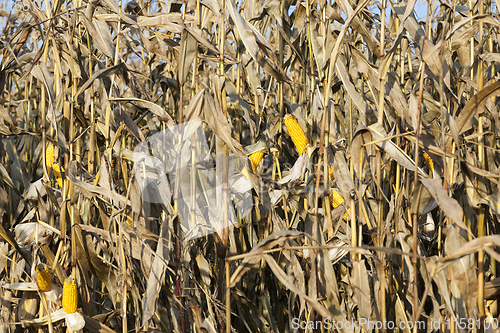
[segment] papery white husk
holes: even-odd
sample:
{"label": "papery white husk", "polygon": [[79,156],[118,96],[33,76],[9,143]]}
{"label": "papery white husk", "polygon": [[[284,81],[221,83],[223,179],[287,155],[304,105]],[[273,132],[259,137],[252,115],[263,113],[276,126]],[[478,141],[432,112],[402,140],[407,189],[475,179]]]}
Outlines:
{"label": "papery white husk", "polygon": [[306,172],[307,166],[309,162],[309,158],[307,154],[304,154],[299,156],[299,157],[292,168],[292,169],[288,175],[277,182],[280,185],[292,182],[298,179]]}
{"label": "papery white husk", "polygon": [[37,226],[37,222],[30,222],[26,223],[18,224],[15,228],[15,238],[20,247],[24,249],[28,249],[34,244],[36,239],[35,234],[38,227],[38,244],[49,244],[51,239],[53,235],[53,231],[40,225]]}
{"label": "papery white husk", "polygon": [[283,190],[279,190],[275,189],[270,191],[270,195],[271,203],[274,205],[282,198],[283,194]]}
{"label": "papery white husk", "polygon": [[44,292],[45,296],[51,301],[55,303],[59,303],[58,301],[59,297],[62,293],[62,288],[61,288],[53,283],[52,282],[51,288],[47,291]]}
{"label": "papery white husk", "polygon": [[[36,282],[19,282],[17,283],[10,283],[0,284],[0,286],[6,289],[24,291],[39,291],[38,286]],[[47,291],[43,292],[48,299],[56,303],[58,302],[59,295],[61,295],[62,291],[60,287],[53,283],[52,282],[51,288]]]}
{"label": "papery white husk", "polygon": [[231,189],[236,192],[242,194],[252,190],[253,186],[251,181],[244,175],[243,174],[239,174],[235,176],[234,177],[234,178],[230,180],[231,185]]}
{"label": "papery white husk", "polygon": [[70,314],[66,314],[66,324],[69,329],[73,331],[78,331],[84,328],[85,326],[85,320],[83,316],[78,312],[75,312]]}
{"label": "papery white husk", "polygon": [[1,284],[0,286],[3,288],[12,290],[27,291],[37,291],[38,289],[38,285],[34,282],[19,282],[17,283],[9,283]]}
{"label": "papery white husk", "polygon": [[48,325],[49,320],[53,323],[65,319],[67,327],[72,331],[78,331],[82,330],[85,326],[85,320],[83,316],[79,312],[75,312],[70,314],[66,312],[61,308],[56,311],[52,312],[49,317],[48,315],[41,318],[23,321],[27,323],[34,325]]}
{"label": "papery white husk", "polygon": [[[50,314],[50,321],[52,322],[56,322],[65,318],[67,314],[61,307],[59,310],[55,311]],[[26,323],[29,323],[35,325],[47,325],[49,322],[49,317],[48,315],[43,317],[35,319],[23,321]]]}

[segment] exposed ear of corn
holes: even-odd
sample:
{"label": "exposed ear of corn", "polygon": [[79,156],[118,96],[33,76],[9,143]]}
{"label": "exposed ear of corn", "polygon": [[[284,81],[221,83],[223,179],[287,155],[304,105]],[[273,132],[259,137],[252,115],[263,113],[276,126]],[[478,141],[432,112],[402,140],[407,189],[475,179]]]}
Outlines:
{"label": "exposed ear of corn", "polygon": [[63,291],[63,295],[62,302],[63,308],[66,313],[73,313],[77,310],[78,296],[77,287],[76,283],[74,279],[70,277],[64,282]]}
{"label": "exposed ear of corn", "polygon": [[289,134],[297,150],[300,155],[304,154],[309,143],[309,142],[304,132],[295,118],[290,115],[286,115],[284,118],[285,124],[287,128]]}
{"label": "exposed ear of corn", "polygon": [[344,202],[344,200],[340,194],[335,190],[333,189],[331,193],[330,194],[330,202],[332,205],[334,209]]}
{"label": "exposed ear of corn", "polygon": [[36,268],[36,274],[37,284],[40,291],[48,291],[51,287],[52,281],[52,277],[50,269],[47,265],[43,264],[39,264]]}
{"label": "exposed ear of corn", "polygon": [[[252,167],[255,172],[257,168],[264,155],[264,152],[262,152],[258,151],[253,153],[248,156],[252,164]],[[250,179],[247,168],[245,166],[241,171],[242,174],[248,179]]]}
{"label": "exposed ear of corn", "polygon": [[52,169],[57,182],[60,187],[62,188],[63,184],[62,183],[61,171],[64,172],[64,168],[60,167],[57,163],[55,163],[52,165]]}
{"label": "exposed ear of corn", "polygon": [[49,143],[46,150],[46,164],[47,168],[51,168],[52,165],[55,161],[55,150],[53,145]]}
{"label": "exposed ear of corn", "polygon": [[329,177],[330,181],[333,181],[335,178],[333,172],[333,165],[329,165],[328,169]]}
{"label": "exposed ear of corn", "polygon": [[[330,202],[334,209],[335,208],[336,208],[343,203],[344,203],[344,200],[342,196],[334,189],[333,189],[330,194]],[[348,215],[351,211],[350,212],[350,208],[348,208],[347,212],[344,214],[343,219],[346,220]]]}
{"label": "exposed ear of corn", "polygon": [[264,155],[264,152],[253,152],[249,157],[249,158],[252,163],[253,170],[255,171],[257,168]]}
{"label": "exposed ear of corn", "polygon": [[423,154],[424,160],[427,165],[428,166],[430,171],[429,170],[429,174],[432,178],[433,170],[433,161],[431,157],[424,151]]}
{"label": "exposed ear of corn", "polygon": [[47,169],[52,169],[53,172],[57,182],[60,187],[62,188],[63,184],[61,175],[63,171],[64,173],[64,168],[60,166],[57,162],[56,164],[55,150],[53,145],[49,143],[49,144],[46,150],[46,163]]}

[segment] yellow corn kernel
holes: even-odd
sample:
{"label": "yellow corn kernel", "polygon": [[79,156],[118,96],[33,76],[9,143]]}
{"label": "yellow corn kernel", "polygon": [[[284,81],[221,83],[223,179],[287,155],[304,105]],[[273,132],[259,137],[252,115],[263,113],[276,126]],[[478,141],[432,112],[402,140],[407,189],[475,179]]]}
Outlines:
{"label": "yellow corn kernel", "polygon": [[43,264],[39,264],[36,268],[36,274],[37,284],[40,291],[48,291],[51,287],[52,281],[52,277],[50,269],[47,265]]}
{"label": "yellow corn kernel", "polygon": [[64,172],[64,168],[59,166],[59,164],[58,163],[54,163],[52,166],[52,168],[53,172],[56,177],[60,177],[62,172]]}
{"label": "yellow corn kernel", "polygon": [[332,205],[334,209],[344,202],[344,200],[340,194],[335,190],[333,189],[330,195],[330,202]]}
{"label": "yellow corn kernel", "polygon": [[46,150],[46,163],[47,169],[51,168],[52,165],[55,161],[55,152],[54,147],[53,145],[49,143]]}
{"label": "yellow corn kernel", "polygon": [[330,181],[333,181],[335,178],[333,172],[333,165],[329,165],[328,169],[329,177]]}
{"label": "yellow corn kernel", "polygon": [[62,303],[64,311],[67,313],[73,313],[77,310],[78,296],[77,285],[73,278],[70,277],[64,282],[63,291]]}
{"label": "yellow corn kernel", "polygon": [[60,188],[64,187],[63,186],[61,174],[61,172],[64,172],[64,168],[59,166],[57,163],[55,163],[52,165],[52,169],[57,182]]}
{"label": "yellow corn kernel", "polygon": [[297,120],[290,115],[286,115],[284,118],[285,124],[288,130],[288,132],[299,154],[300,155],[304,154],[309,143],[309,142],[304,132],[298,123]]}
{"label": "yellow corn kernel", "polygon": [[246,167],[244,167],[241,172],[247,179],[250,179],[250,176],[249,175]]}
{"label": "yellow corn kernel", "polygon": [[428,166],[430,171],[429,174],[431,176],[432,176],[433,170],[433,161],[431,157],[424,151],[423,154],[424,160],[427,165]]}
{"label": "yellow corn kernel", "polygon": [[64,173],[64,168],[60,166],[56,162],[54,146],[53,145],[49,143],[47,147],[46,154],[46,161],[47,169],[52,169],[54,175],[59,186],[60,187],[62,188],[63,184],[61,175],[63,171]]}
{"label": "yellow corn kernel", "polygon": [[253,170],[255,171],[257,168],[260,162],[264,155],[264,152],[253,152],[249,157],[250,161],[252,162]]}
{"label": "yellow corn kernel", "polygon": [[[344,200],[342,196],[341,196],[334,188],[330,194],[330,202],[334,209],[335,208],[336,208],[343,203],[344,203]],[[349,207],[347,211],[344,215],[342,219],[346,220],[351,211]]]}

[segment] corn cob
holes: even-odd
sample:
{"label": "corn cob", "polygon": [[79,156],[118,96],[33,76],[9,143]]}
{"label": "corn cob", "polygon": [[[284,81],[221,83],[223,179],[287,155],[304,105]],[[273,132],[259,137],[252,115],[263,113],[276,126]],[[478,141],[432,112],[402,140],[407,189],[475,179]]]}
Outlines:
{"label": "corn cob", "polygon": [[[334,209],[335,208],[336,208],[343,203],[344,203],[344,200],[342,196],[341,196],[334,188],[330,194],[330,202]],[[349,207],[347,211],[344,215],[342,219],[346,220],[348,215],[349,212],[349,215],[351,211]]]}
{"label": "corn cob", "polygon": [[52,165],[52,169],[57,182],[60,188],[61,187],[62,189],[63,183],[62,184],[61,169],[63,173],[64,172],[64,168],[60,167],[57,163],[55,163]]}
{"label": "corn cob", "polygon": [[344,200],[342,196],[335,190],[333,189],[330,195],[330,202],[332,205],[334,209],[344,202]]}
{"label": "corn cob", "polygon": [[40,291],[47,291],[51,288],[52,278],[51,272],[49,267],[47,265],[43,264],[39,264],[36,268],[36,274],[37,284]]}
{"label": "corn cob", "polygon": [[49,144],[46,151],[46,163],[47,169],[52,169],[54,175],[59,186],[61,189],[63,185],[61,175],[63,171],[64,173],[64,168],[60,166],[56,162],[54,146],[51,144]]}
{"label": "corn cob", "polygon": [[51,168],[52,165],[55,161],[55,152],[54,147],[53,145],[49,143],[46,150],[46,165],[48,169]]}
{"label": "corn cob", "polygon": [[253,152],[249,157],[250,161],[252,162],[253,170],[255,171],[257,168],[260,162],[264,155],[264,152]]}
{"label": "corn cob", "polygon": [[423,154],[424,160],[427,165],[428,166],[430,171],[429,174],[432,178],[433,168],[433,161],[431,157],[424,151]]}
{"label": "corn cob", "polygon": [[286,115],[284,119],[289,134],[299,154],[300,155],[304,154],[309,143],[309,142],[304,132],[298,123],[297,120],[290,115]]}
{"label": "corn cob", "polygon": [[329,177],[330,181],[333,181],[335,178],[333,172],[333,165],[329,165],[328,169]]}
{"label": "corn cob", "polygon": [[63,291],[63,297],[62,302],[63,308],[66,313],[73,313],[76,311],[77,307],[78,299],[78,295],[76,283],[74,279],[70,277],[64,282]]}

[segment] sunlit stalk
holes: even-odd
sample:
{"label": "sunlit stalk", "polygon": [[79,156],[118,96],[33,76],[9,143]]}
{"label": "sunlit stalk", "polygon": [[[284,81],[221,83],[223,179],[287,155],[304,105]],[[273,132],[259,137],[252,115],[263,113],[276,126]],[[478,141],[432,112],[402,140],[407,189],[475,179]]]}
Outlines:
{"label": "sunlit stalk", "polygon": [[[491,259],[490,270],[493,274],[492,278],[494,279],[497,275],[497,261],[492,256]],[[496,301],[490,306],[490,311],[495,318],[498,314],[498,301]],[[493,53],[493,36],[490,34],[488,38],[488,49],[490,53]],[[491,70],[491,75],[492,77],[496,74],[495,62],[490,62]],[[487,13],[492,15],[491,6],[491,0],[487,0]],[[491,122],[492,126],[492,132],[496,134],[496,129],[495,122]],[[496,96],[491,97],[494,105],[496,102]],[[495,140],[493,140],[491,146],[495,147]],[[484,286],[483,288],[483,296],[484,294]]]}
{"label": "sunlit stalk", "polygon": [[[222,158],[222,189],[223,223],[222,244],[218,244],[218,264],[219,268],[218,285],[218,298],[222,303],[224,298],[223,285],[223,274],[221,273],[230,268],[224,266],[229,264],[225,260],[228,248],[229,229],[228,212],[229,197],[228,190],[229,151],[227,145],[223,143],[224,151]],[[219,75],[224,77],[225,73],[224,47],[226,38],[225,18],[223,14],[221,24],[219,28],[219,50],[220,54],[219,63]],[[225,83],[223,83],[221,94],[221,107],[225,118],[227,118],[227,107]],[[231,329],[230,309],[225,315],[229,314],[229,318],[226,318],[225,330],[229,333]],[[223,11],[226,7],[226,0],[222,0],[221,7]],[[226,303],[225,306],[230,308],[230,299],[226,299]]]}
{"label": "sunlit stalk", "polygon": [[[95,115],[95,111],[94,90],[92,84],[89,88],[90,98],[90,110],[91,114],[90,119],[91,126],[90,130],[88,163],[88,167],[89,173],[94,174],[94,168],[96,149],[96,138]],[[88,57],[89,59],[89,76],[91,77],[93,74],[93,65],[91,49],[91,39],[90,34],[87,38],[87,47],[89,51]],[[88,19],[91,20],[91,17]]]}
{"label": "sunlit stalk", "polygon": [[[423,61],[420,73],[420,79],[418,99],[417,118],[417,122],[415,130],[415,140],[416,138],[414,153],[414,164],[415,162],[413,188],[415,189],[418,184],[418,180],[419,142],[422,102],[424,80],[426,63]],[[418,277],[417,258],[413,256],[412,261],[414,272],[414,277],[413,296],[414,302],[413,307],[413,320],[415,323],[418,319],[417,317],[418,303],[418,288],[417,283]],[[416,205],[417,211],[412,213],[413,233],[413,253],[418,256],[417,245],[417,234],[418,214],[418,202],[420,199],[421,188],[420,187]],[[427,40],[424,40],[424,50],[426,46]],[[416,328],[414,328],[413,332],[416,332]]]}
{"label": "sunlit stalk", "polygon": [[[478,291],[477,297],[479,315],[482,319],[485,315],[484,300],[484,260],[485,258],[484,251],[478,251]],[[478,159],[479,167],[486,169],[484,146],[483,125],[484,119],[483,115],[479,115],[478,122],[478,131],[479,135],[478,140]],[[486,228],[485,224],[486,222],[487,206],[481,203],[479,210],[478,222],[477,223],[478,237],[486,236]],[[478,85],[478,91],[482,91],[484,84],[484,68],[483,70],[484,62],[480,57],[478,60],[478,71],[477,75]],[[478,190],[482,197],[486,192],[486,185],[484,177],[478,177]],[[483,36],[483,24],[480,20],[479,27],[479,54],[482,54]],[[478,0],[479,15],[483,14],[484,10],[484,5],[482,0]]]}
{"label": "sunlit stalk", "polygon": [[314,64],[313,57],[313,51],[311,37],[312,39],[311,29],[310,10],[311,12],[310,4],[311,6],[310,0],[305,0],[306,6],[306,18],[307,40],[308,44],[309,62],[309,66],[310,88],[310,94],[309,103],[311,103],[314,94],[315,88]]}
{"label": "sunlit stalk", "polygon": [[[357,244],[357,230],[356,211],[355,200],[352,196],[350,199],[350,212],[351,210],[350,218],[351,224],[350,222],[351,234],[351,246],[355,247]],[[351,179],[355,180],[354,179],[354,163],[352,159],[351,158],[350,165],[350,173]],[[357,257],[355,253],[351,251],[351,261],[356,261]],[[362,160],[362,153],[363,147],[361,147],[360,150],[360,164]],[[355,184],[356,187],[359,184]],[[362,174],[361,171],[360,174]]]}
{"label": "sunlit stalk", "polygon": [[[385,90],[384,85],[385,87],[385,81],[384,76],[380,71],[380,83],[378,112],[378,122],[383,126],[384,104]],[[385,48],[384,44],[385,38],[385,18],[386,0],[382,0],[381,24],[380,49],[380,60],[381,62],[385,54]]]}

